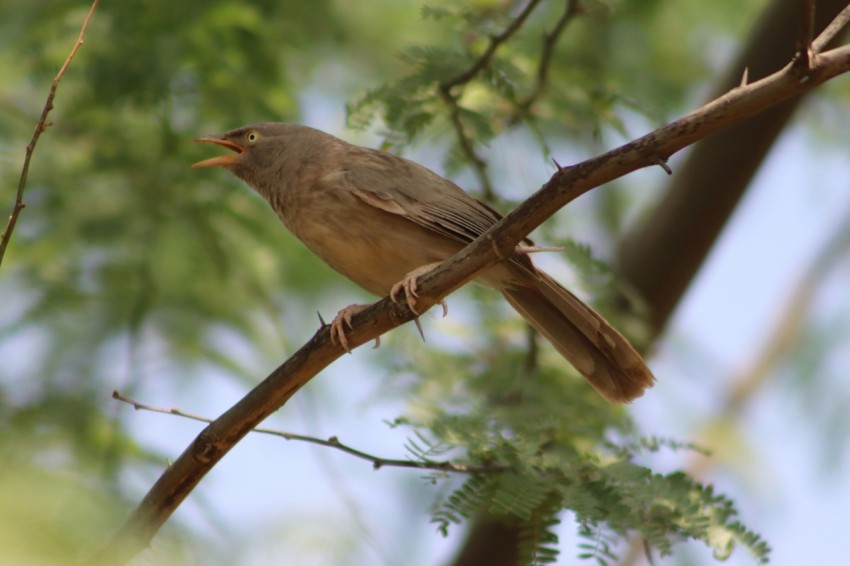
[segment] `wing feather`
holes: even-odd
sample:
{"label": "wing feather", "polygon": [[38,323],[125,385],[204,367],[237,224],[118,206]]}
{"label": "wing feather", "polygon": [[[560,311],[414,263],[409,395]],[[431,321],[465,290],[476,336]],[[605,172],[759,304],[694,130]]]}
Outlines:
{"label": "wing feather", "polygon": [[501,214],[469,195],[452,182],[413,162],[391,154],[359,147],[362,151],[352,152],[338,175],[352,193],[363,202],[386,212],[405,217],[423,227],[463,243],[470,243],[501,219]]}

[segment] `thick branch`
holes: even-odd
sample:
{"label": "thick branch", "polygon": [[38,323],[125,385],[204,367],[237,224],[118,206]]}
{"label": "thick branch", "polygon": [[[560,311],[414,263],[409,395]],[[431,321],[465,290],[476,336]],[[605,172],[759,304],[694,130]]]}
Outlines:
{"label": "thick branch", "polygon": [[[750,117],[764,109],[812,88],[835,76],[850,70],[850,46],[818,55],[810,71],[803,76],[789,65],[781,71],[753,84],[738,88],[689,115],[626,145],[572,167],[558,170],[542,189],[470,245],[420,279],[418,307],[423,311],[511,253],[524,237],[564,205],[593,188],[638,169],[652,165],[699,139]],[[99,558],[110,563],[124,562],[146,546],[162,525],[210,469],[243,437],[269,415],[281,407],[296,391],[343,353],[339,346],[331,343],[328,327],[323,327],[299,350],[245,397],[207,427],[161,476]],[[355,317],[352,328],[347,334],[351,347],[359,346],[414,317],[406,306],[383,299]]]}

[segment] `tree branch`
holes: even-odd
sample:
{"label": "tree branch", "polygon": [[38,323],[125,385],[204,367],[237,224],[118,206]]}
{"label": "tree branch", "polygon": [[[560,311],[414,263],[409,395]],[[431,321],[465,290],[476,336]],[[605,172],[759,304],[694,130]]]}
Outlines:
{"label": "tree branch", "polygon": [[845,29],[850,21],[850,4],[848,4],[831,22],[819,35],[812,43],[812,48],[813,52],[817,53],[823,50]]}
{"label": "tree branch", "polygon": [[452,88],[469,82],[488,65],[498,48],[520,29],[524,22],[542,0],[530,0],[523,10],[520,13],[500,34],[493,36],[485,52],[466,70],[456,76],[452,79],[442,82],[440,85],[441,90],[449,91]]}
{"label": "tree branch", "polygon": [[478,153],[475,149],[473,140],[467,133],[461,115],[461,107],[456,96],[447,89],[440,88],[439,93],[441,98],[448,108],[450,120],[456,136],[460,150],[470,163],[481,185],[481,190],[484,201],[492,201],[494,196],[492,183],[487,172],[487,163]]}
{"label": "tree branch", "polygon": [[[650,314],[648,322],[653,336],[660,334],[755,174],[767,154],[800,103],[804,90],[754,117],[703,140],[690,151],[651,213],[622,239],[616,268],[620,275],[644,300]],[[803,81],[808,73],[796,53],[800,28],[800,0],[777,0],[767,6],[746,44],[730,65],[711,96],[717,96],[741,84],[741,76],[746,68],[747,82],[767,77],[791,61],[802,68],[788,73],[798,73]],[[823,30],[812,43],[813,60],[846,24],[849,11],[846,0],[817,0],[816,29]]]}
{"label": "tree branch", "polygon": [[[666,158],[699,139],[744,120],[771,106],[798,95],[850,69],[850,50],[850,46],[819,54],[804,75],[790,65],[765,79],[733,90],[683,118],[623,146],[574,166],[561,169],[534,195],[476,240],[419,280],[418,309],[423,312],[483,271],[509,256],[524,237],[567,203],[595,187]],[[96,559],[111,563],[122,563],[147,546],[158,530],[200,481],[235,444],[270,414],[280,408],[297,390],[345,352],[331,341],[329,330],[325,325],[307,343],[241,400],[203,430],[156,482],[109,544]],[[399,305],[385,298],[354,317],[351,329],[347,334],[350,347],[356,347],[413,318],[413,314],[402,300]]]}
{"label": "tree branch", "polygon": [[42,133],[52,124],[47,121],[48,116],[54,107],[53,102],[60,82],[75,55],[84,42],[84,36],[99,0],[93,0],[92,4],[79,32],[78,37],[62,66],[55,77],[30,143],[26,146],[25,158],[20,177],[15,200],[6,228],[0,237],[0,265],[21,211],[26,207],[23,197],[26,186],[30,162],[37,143]]}
{"label": "tree branch", "polygon": [[[501,466],[479,466],[427,459],[417,460],[405,460],[379,457],[357,449],[343,443],[335,435],[325,439],[273,429],[260,427],[254,427],[251,432],[279,437],[288,440],[294,440],[318,445],[335,449],[371,463],[374,469],[379,469],[383,467],[396,467],[469,474],[474,473],[490,473],[504,471],[508,468]],[[209,424],[214,423],[212,419],[188,413],[176,408],[167,409],[142,403],[125,396],[116,390],[112,395],[113,399],[129,404],[136,410],[141,410],[180,417]]]}
{"label": "tree branch", "polygon": [[578,0],[566,0],[564,11],[552,30],[544,35],[540,58],[538,64],[535,84],[531,91],[518,105],[518,113],[522,114],[527,112],[545,90],[548,83],[548,75],[553,54],[559,38],[570,21],[582,11]]}
{"label": "tree branch", "polygon": [[493,188],[488,174],[486,161],[476,152],[472,138],[467,134],[461,114],[462,109],[458,101],[459,94],[452,92],[454,88],[468,83],[487,67],[498,48],[512,37],[522,26],[528,17],[539,4],[541,0],[530,0],[523,10],[518,15],[501,33],[492,37],[486,50],[470,67],[453,78],[442,82],[438,86],[439,95],[448,108],[450,120],[458,141],[459,148],[470,163],[481,185],[481,190],[485,200],[493,200]]}

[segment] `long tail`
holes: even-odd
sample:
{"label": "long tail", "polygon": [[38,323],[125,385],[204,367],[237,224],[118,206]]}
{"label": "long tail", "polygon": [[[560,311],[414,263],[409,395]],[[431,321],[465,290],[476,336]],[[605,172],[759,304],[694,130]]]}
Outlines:
{"label": "long tail", "polygon": [[522,284],[515,283],[500,289],[508,302],[536,329],[547,338],[562,355],[580,372],[601,395],[612,402],[628,402],[642,395],[645,389],[653,385],[654,377],[642,358],[625,338],[596,312],[546,274],[540,271],[533,273],[523,273]]}

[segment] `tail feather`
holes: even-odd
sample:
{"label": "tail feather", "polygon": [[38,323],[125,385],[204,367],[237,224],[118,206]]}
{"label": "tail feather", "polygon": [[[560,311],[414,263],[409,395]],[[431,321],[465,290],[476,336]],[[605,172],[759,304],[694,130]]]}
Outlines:
{"label": "tail feather", "polygon": [[654,377],[642,358],[625,338],[601,316],[545,273],[539,272],[524,274],[519,283],[515,282],[500,289],[508,302],[536,329],[547,338],[560,353],[580,372],[601,395],[612,402],[628,402],[642,395],[645,389],[653,385]]}

